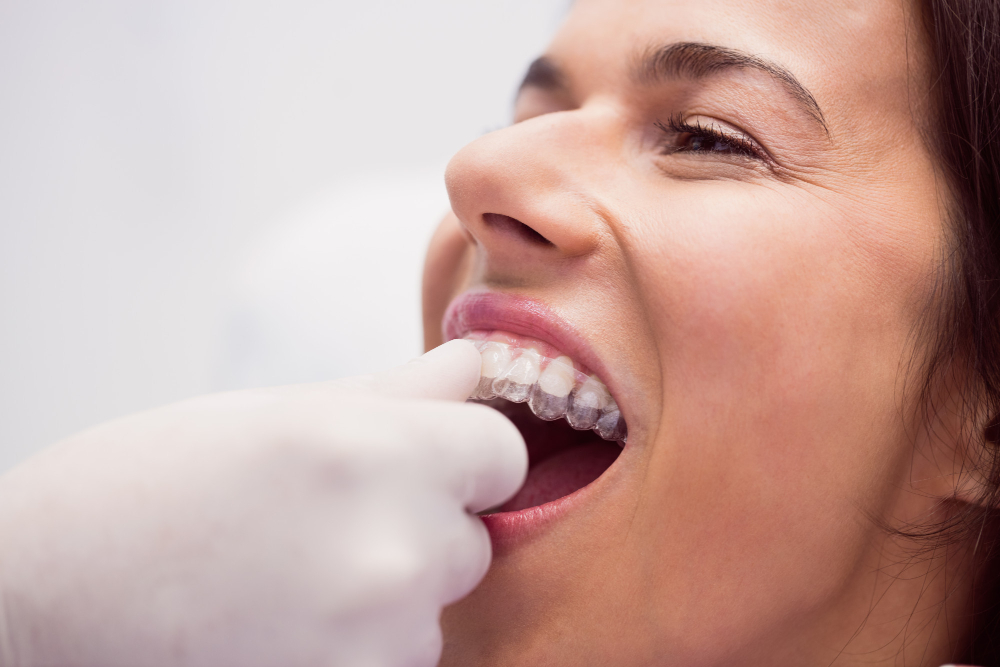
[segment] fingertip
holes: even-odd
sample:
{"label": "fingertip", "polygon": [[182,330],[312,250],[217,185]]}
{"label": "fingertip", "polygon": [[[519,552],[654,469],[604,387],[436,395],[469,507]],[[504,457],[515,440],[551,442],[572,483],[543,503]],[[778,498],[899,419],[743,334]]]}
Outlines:
{"label": "fingertip", "polygon": [[492,556],[492,546],[488,531],[482,521],[475,517],[467,515],[460,527],[460,538],[447,549],[450,560],[450,575],[443,591],[442,604],[450,604],[464,597],[478,585],[488,571]]}
{"label": "fingertip", "polygon": [[518,429],[506,416],[488,406],[470,405],[469,407],[483,412],[481,417],[489,423],[483,424],[482,433],[489,433],[488,461],[484,462],[474,490],[467,502],[467,508],[472,512],[479,512],[502,503],[514,495],[523,485],[527,475],[528,465],[528,454],[524,438]]}
{"label": "fingertip", "polygon": [[478,351],[472,342],[464,339],[453,339],[438,346],[428,351],[413,361],[444,359],[453,356],[463,356],[473,360],[479,361],[480,357]]}
{"label": "fingertip", "polygon": [[479,381],[482,362],[480,353],[470,341],[459,339],[454,339],[439,346],[412,360],[408,366],[424,366],[429,368],[420,369],[419,374],[428,381],[426,391],[417,397],[465,401],[471,396]]}
{"label": "fingertip", "polygon": [[456,401],[465,401],[470,397],[479,381],[481,366],[481,357],[473,344],[464,340],[453,340],[435,348],[403,365],[375,374],[339,381],[340,385],[346,388],[354,386],[365,388],[388,397]]}

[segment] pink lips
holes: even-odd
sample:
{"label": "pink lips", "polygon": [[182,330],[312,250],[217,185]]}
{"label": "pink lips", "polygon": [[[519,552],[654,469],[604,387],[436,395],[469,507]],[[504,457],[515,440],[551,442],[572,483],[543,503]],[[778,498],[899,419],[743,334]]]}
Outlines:
{"label": "pink lips", "polygon": [[463,293],[450,304],[443,318],[443,332],[445,340],[460,338],[473,331],[499,330],[532,338],[548,343],[595,373],[607,385],[613,396],[618,396],[613,378],[599,357],[595,354],[587,341],[571,326],[540,301],[524,297],[486,291],[476,291]]}
{"label": "pink lips", "polygon": [[[533,338],[550,344],[592,370],[607,384],[612,395],[616,395],[613,378],[582,336],[541,302],[528,298],[486,291],[476,291],[462,294],[451,303],[443,319],[443,332],[446,340],[463,337],[470,332],[499,330]],[[481,517],[490,532],[495,553],[501,553],[530,538],[582,501],[593,488],[591,484],[557,500],[518,511],[501,512]]]}

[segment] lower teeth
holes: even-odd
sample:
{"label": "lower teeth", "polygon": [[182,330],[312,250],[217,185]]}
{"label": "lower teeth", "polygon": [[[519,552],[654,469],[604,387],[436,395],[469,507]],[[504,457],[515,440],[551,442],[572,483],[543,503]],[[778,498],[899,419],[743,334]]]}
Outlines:
{"label": "lower teeth", "polygon": [[570,425],[577,430],[595,430],[602,439],[624,443],[627,439],[627,426],[617,406],[603,383],[574,369],[568,357],[550,359],[531,349],[515,349],[503,342],[474,340],[482,356],[481,379],[471,399],[487,400],[499,397],[515,403],[528,402],[531,411],[540,419],[552,421],[565,417]]}

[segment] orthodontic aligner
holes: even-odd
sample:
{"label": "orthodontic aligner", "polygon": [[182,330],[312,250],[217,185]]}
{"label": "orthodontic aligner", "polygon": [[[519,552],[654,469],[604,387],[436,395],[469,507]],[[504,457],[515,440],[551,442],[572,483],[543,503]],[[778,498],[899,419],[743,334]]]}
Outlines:
{"label": "orthodontic aligner", "polygon": [[490,400],[498,397],[514,403],[527,402],[532,412],[542,420],[552,421],[565,417],[572,428],[579,430],[595,430],[600,437],[606,440],[624,443],[627,439],[627,426],[615,401],[601,381],[576,369],[571,359],[565,355],[554,358],[545,357],[532,348],[519,348],[503,342],[468,338],[478,349],[482,358],[480,381],[470,400]]}

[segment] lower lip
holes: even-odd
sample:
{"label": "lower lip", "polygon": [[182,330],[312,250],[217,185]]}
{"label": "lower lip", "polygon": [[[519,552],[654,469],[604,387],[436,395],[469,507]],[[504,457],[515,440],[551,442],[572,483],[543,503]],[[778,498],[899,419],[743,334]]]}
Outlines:
{"label": "lower lip", "polygon": [[[544,307],[528,299],[486,292],[482,293],[468,292],[452,302],[444,319],[445,339],[456,338],[475,330],[492,331],[516,321],[517,331],[527,337],[560,341],[562,352],[584,363],[604,377],[603,368],[574,333]],[[606,477],[606,472],[589,484],[565,496],[544,504],[512,512],[499,512],[481,517],[490,534],[494,555],[501,555],[540,536],[553,524],[577,506],[582,504],[596,491],[595,487]],[[552,335],[554,331],[562,335]]]}
{"label": "lower lip", "polygon": [[500,555],[540,535],[545,529],[585,500],[587,495],[600,480],[600,477],[592,483],[556,500],[537,506],[511,512],[501,512],[485,515],[481,517],[490,534],[494,555]]}

